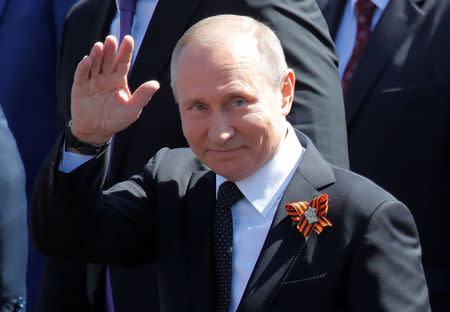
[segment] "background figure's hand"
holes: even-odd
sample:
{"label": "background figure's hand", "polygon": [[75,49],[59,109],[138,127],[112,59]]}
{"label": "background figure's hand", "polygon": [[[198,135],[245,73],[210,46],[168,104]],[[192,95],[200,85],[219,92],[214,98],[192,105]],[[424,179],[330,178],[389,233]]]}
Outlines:
{"label": "background figure's hand", "polygon": [[128,88],[127,77],[131,62],[134,43],[132,36],[125,36],[116,55],[117,41],[115,37],[109,35],[104,43],[98,42],[93,46],[89,56],[85,56],[76,69],[71,97],[71,110],[72,120],[71,131],[81,141],[93,144],[100,144],[108,142],[114,134],[126,128],[138,118],[142,110],[159,87],[159,83],[155,81],[149,81],[143,84],[132,94]]}

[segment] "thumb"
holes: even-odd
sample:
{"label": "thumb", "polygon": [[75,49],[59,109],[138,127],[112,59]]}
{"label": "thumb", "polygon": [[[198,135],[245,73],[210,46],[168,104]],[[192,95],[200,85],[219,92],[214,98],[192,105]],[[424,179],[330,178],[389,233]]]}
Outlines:
{"label": "thumb", "polygon": [[159,88],[160,86],[158,81],[152,80],[153,81],[148,81],[141,85],[133,94],[130,100],[130,104],[134,106],[138,106],[141,109],[145,107],[150,100],[153,95]]}

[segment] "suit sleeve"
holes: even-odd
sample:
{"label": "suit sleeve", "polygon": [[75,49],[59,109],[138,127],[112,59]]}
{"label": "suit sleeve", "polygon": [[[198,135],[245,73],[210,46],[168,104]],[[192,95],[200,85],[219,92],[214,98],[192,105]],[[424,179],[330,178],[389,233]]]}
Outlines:
{"label": "suit sleeve", "polygon": [[350,289],[347,291],[349,311],[415,311],[419,312],[430,311],[427,288],[421,261],[421,249],[417,230],[412,216],[406,206],[397,201],[386,201],[379,205],[369,219],[360,241],[357,245],[355,255],[350,266],[350,275],[348,283]]}
{"label": "suit sleeve", "polygon": [[76,258],[92,262],[127,265],[151,262],[152,254],[153,235],[151,221],[153,219],[151,185],[145,185],[148,181],[152,181],[151,172],[155,162],[150,161],[143,175],[135,176],[102,192],[107,167],[108,149],[93,159],[87,162],[70,173],[64,173],[58,170],[62,136],[44,163],[38,177],[33,195],[33,199],[31,223],[31,233],[33,241],[38,251],[48,256],[60,256]]}
{"label": "suit sleeve", "polygon": [[292,1],[275,1],[265,1],[265,5],[256,6],[252,1],[247,1],[253,8],[258,19],[273,29],[282,43],[288,65],[294,70],[296,77],[296,86],[293,107],[288,117],[293,126],[311,138],[317,148],[327,161],[339,167],[349,168],[344,106],[341,85],[337,68],[338,60],[336,50],[329,34],[327,25],[319,9],[314,0]]}
{"label": "suit sleeve", "polygon": [[27,248],[28,244],[26,218],[27,208],[25,189],[25,174],[23,165],[14,138],[7,125],[7,123],[0,105],[0,311],[4,311],[8,306],[12,306],[20,297],[25,298],[26,288],[25,282],[27,262]]}

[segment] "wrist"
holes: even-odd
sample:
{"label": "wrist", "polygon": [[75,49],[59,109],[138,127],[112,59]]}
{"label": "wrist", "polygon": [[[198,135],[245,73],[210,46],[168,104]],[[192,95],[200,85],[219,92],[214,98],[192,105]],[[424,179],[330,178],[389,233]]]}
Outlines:
{"label": "wrist", "polygon": [[95,155],[100,153],[106,149],[110,143],[111,139],[108,140],[104,143],[89,143],[83,140],[80,140],[74,133],[71,126],[72,124],[72,120],[70,120],[65,129],[65,133],[66,147],[68,151],[77,152],[77,150],[80,154],[89,155]]}

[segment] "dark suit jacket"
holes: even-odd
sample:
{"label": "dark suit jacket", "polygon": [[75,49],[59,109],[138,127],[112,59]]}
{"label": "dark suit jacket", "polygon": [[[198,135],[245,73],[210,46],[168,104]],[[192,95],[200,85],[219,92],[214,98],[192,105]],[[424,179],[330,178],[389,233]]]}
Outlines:
{"label": "dark suit jacket", "polygon": [[[187,146],[181,128],[178,108],[174,101],[169,83],[169,66],[171,53],[177,41],[188,27],[202,18],[219,13],[235,13],[253,16],[266,23],[274,29],[284,46],[288,63],[295,70],[297,77],[295,101],[290,119],[294,126],[308,134],[330,162],[348,168],[344,112],[343,103],[336,66],[336,55],[324,21],[313,0],[291,1],[281,1],[203,0],[160,0],[157,6],[129,77],[129,83],[132,91],[146,80],[155,79],[161,81],[161,87],[144,110],[138,121],[115,137],[109,180],[113,182],[121,181],[140,171],[150,157],[161,148]],[[60,131],[70,116],[70,97],[73,75],[77,64],[90,50],[94,43],[105,38],[116,10],[113,0],[90,0],[79,3],[71,12],[65,23],[61,43],[58,68],[59,127]],[[45,272],[40,311],[86,310],[85,302],[91,303],[103,293],[99,282],[104,278],[96,278],[103,268],[88,266],[88,274],[82,274],[84,265],[50,259]],[[147,268],[119,268],[111,267],[111,279],[116,308],[120,311],[151,310],[151,299],[147,295],[152,276]]]}
{"label": "dark suit jacket", "polygon": [[[350,162],[351,169],[372,179],[406,204],[411,210],[417,224],[423,248],[423,262],[431,294],[446,293],[447,299],[446,312],[450,307],[450,249],[441,247],[450,245],[450,229],[446,222],[450,217],[449,205],[442,202],[442,195],[447,194],[450,187],[448,178],[450,153],[450,118],[450,0],[392,0],[389,4],[370,37],[357,67],[345,100]],[[333,38],[336,36],[345,2],[340,0],[324,0],[321,4]]]}
{"label": "dark suit jacket", "polygon": [[26,285],[25,281],[26,277],[27,255],[28,238],[27,234],[26,211],[27,204],[25,190],[25,174],[23,165],[17,147],[16,142],[9,128],[1,106],[0,104],[0,312],[15,311],[13,308],[20,296],[24,300],[26,296]]}
{"label": "dark suit jacket", "polygon": [[[329,165],[320,155],[309,139],[298,132],[299,138],[306,151],[282,198],[262,249],[239,306],[238,311],[358,311],[429,311],[428,294],[421,264],[421,250],[417,232],[410,211],[392,196],[368,180],[351,172]],[[102,194],[102,188],[107,166],[104,153],[68,174],[57,171],[60,140],[42,168],[33,201],[32,230],[34,243],[45,254],[79,258],[100,263],[135,264],[153,262],[157,265],[161,307],[162,311],[214,311],[214,277],[212,221],[215,204],[215,174],[197,160],[190,149],[161,149],[146,166],[142,174],[114,186]],[[334,226],[325,228],[320,235],[314,233],[307,242],[285,210],[285,204],[296,201],[307,201],[326,193],[329,197],[328,217]]]}

